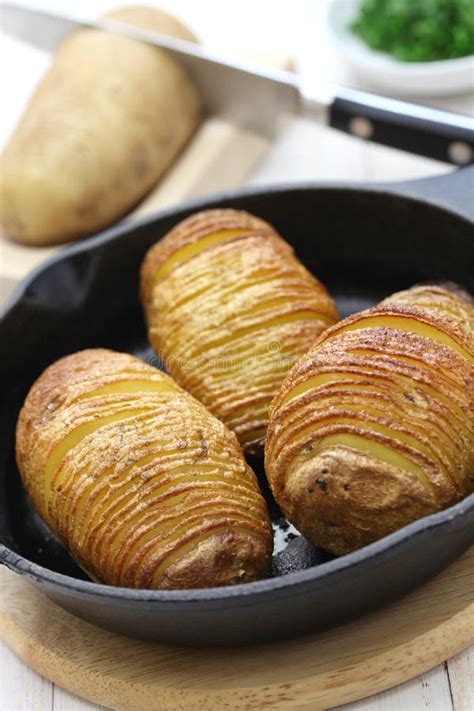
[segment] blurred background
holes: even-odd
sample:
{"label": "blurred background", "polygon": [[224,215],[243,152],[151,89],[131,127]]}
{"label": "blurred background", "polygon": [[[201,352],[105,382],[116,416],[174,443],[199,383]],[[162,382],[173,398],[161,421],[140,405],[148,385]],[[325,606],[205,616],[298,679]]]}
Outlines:
{"label": "blurred background", "polygon": [[[345,33],[346,17],[355,13],[358,3],[351,0],[242,0],[237,3],[221,2],[214,0],[152,0],[147,3],[160,7],[180,17],[198,36],[203,44],[236,56],[242,56],[280,66],[290,62],[305,82],[323,84],[337,82],[349,86],[369,89],[395,96],[403,96],[412,82],[382,61],[358,39]],[[311,179],[334,180],[396,180],[438,174],[451,170],[450,166],[383,147],[371,145],[304,120],[296,119],[286,129],[276,143],[260,154],[248,177],[249,182],[270,182]],[[29,94],[51,59],[49,55],[1,34],[0,50],[2,111],[0,117],[0,145],[4,144],[15,124]],[[464,67],[459,90],[452,76],[445,77],[443,72],[432,71],[419,82],[420,92],[409,90],[409,99],[465,113],[474,113],[474,72],[472,63]],[[84,0],[80,3],[69,0],[45,0],[35,4],[48,8],[95,16],[121,4],[110,0]],[[438,3],[426,0],[411,0],[414,4],[422,2],[435,9]],[[223,188],[228,185],[223,177]]]}

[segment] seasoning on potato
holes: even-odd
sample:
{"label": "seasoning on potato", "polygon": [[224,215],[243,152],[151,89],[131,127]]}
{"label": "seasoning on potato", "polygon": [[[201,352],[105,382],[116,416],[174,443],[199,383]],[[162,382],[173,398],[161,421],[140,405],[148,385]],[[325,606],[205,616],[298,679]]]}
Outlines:
{"label": "seasoning on potato", "polygon": [[270,224],[247,213],[228,209],[207,211],[196,214],[180,223],[150,249],[142,265],[141,292],[148,326],[149,340],[176,381],[202,402],[237,435],[245,452],[257,454],[262,451],[268,420],[268,409],[272,398],[295,360],[310,347],[323,330],[334,324],[338,317],[335,305],[325,288],[296,258],[292,249]]}
{"label": "seasoning on potato", "polygon": [[377,306],[350,317],[326,332],[292,370],[272,404],[265,453],[266,472],[276,500],[289,519],[312,543],[336,554],[343,554],[376,540],[412,521],[450,506],[474,490],[474,307],[469,295],[459,290],[437,286],[418,286],[385,299]]}
{"label": "seasoning on potato", "polygon": [[256,477],[243,458],[235,435],[165,374],[127,354],[93,348],[66,357],[51,365],[32,386],[19,417],[17,428],[17,462],[25,486],[37,511],[90,577],[112,585],[141,588],[196,588],[241,583],[266,576],[272,549],[272,534],[265,502],[258,488]]}
{"label": "seasoning on potato", "polygon": [[[1,157],[2,173],[0,187],[0,224],[11,239],[30,245],[40,245],[64,243],[95,232],[117,221],[145,196],[175,159],[198,125],[200,116],[199,97],[185,71],[165,51],[127,37],[94,29],[83,29],[73,33],[62,43],[51,66],[37,88]],[[108,17],[186,40],[194,40],[193,35],[175,19],[158,10],[141,7],[131,7],[109,13]]]}

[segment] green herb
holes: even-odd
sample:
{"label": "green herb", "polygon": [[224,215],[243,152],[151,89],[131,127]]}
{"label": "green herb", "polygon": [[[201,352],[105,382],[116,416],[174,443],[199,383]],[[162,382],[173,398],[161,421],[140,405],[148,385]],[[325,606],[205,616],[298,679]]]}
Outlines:
{"label": "green herb", "polygon": [[388,53],[400,60],[410,62],[423,62],[467,56],[474,53],[474,0],[362,0],[357,18],[350,27],[369,47]]}

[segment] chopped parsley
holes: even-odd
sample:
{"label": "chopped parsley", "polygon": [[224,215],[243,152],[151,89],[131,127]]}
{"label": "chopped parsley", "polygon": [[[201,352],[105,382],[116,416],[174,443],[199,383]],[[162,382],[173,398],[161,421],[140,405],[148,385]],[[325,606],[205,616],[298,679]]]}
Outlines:
{"label": "chopped parsley", "polygon": [[356,20],[351,24],[351,28],[370,48],[388,53],[399,60],[410,62],[422,62],[463,57],[474,53],[474,0],[362,0]]}

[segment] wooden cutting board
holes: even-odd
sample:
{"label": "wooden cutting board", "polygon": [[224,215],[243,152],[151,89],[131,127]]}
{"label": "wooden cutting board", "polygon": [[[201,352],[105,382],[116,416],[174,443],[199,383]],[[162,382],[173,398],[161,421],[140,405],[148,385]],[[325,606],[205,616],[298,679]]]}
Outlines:
{"label": "wooden cutting board", "polygon": [[473,548],[431,582],[397,602],[347,625],[294,640],[259,646],[213,650],[182,648],[144,643],[107,632],[74,617],[57,606],[17,575],[0,569],[0,632],[7,645],[36,671],[67,690],[97,704],[123,711],[209,711],[255,709],[296,711],[302,709],[315,711],[363,698],[404,682],[439,664],[474,642],[474,552]]}

